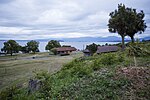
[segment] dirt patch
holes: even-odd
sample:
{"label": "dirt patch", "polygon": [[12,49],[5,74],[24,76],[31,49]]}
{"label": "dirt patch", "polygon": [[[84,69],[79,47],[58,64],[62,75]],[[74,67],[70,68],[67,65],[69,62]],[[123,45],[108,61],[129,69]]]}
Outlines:
{"label": "dirt patch", "polygon": [[120,77],[124,77],[128,80],[130,84],[127,90],[128,94],[132,94],[132,97],[134,97],[134,99],[149,100],[150,100],[150,68],[146,67],[126,67],[124,68],[119,68],[117,71],[117,75],[118,79]]}
{"label": "dirt patch", "polygon": [[146,87],[144,86],[150,85],[150,68],[140,67],[124,67],[126,68],[121,68],[116,72],[119,74],[124,76],[128,79],[132,81],[132,82],[135,87],[140,89]]}

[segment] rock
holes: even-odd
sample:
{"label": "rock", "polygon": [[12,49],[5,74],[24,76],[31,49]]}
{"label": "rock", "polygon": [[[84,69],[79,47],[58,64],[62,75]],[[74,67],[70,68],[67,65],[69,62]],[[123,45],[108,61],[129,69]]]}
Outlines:
{"label": "rock", "polygon": [[40,89],[42,83],[40,82],[42,81],[30,79],[29,82],[28,86],[29,90],[29,93],[31,93]]}

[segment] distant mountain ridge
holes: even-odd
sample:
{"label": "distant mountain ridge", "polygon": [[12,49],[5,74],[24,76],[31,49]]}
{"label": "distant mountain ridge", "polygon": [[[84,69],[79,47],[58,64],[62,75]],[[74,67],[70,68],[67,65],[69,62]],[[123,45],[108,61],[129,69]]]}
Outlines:
{"label": "distant mountain ridge", "polygon": [[[35,40],[40,42],[41,41],[45,41],[56,40],[60,42],[121,42],[121,40],[122,42],[121,37],[111,36],[107,36],[109,37],[86,37],[72,38],[56,38],[42,39],[37,39]],[[149,37],[139,38],[140,42],[142,40],[150,40],[150,35]],[[125,38],[126,43],[127,42],[132,40],[129,38]],[[31,41],[29,40],[15,40],[18,41]],[[5,40],[0,40],[1,41],[7,41]]]}
{"label": "distant mountain ridge", "polygon": [[[114,36],[111,36],[107,37],[86,37],[72,38],[57,38],[43,39],[37,39],[37,41],[46,41],[53,40],[57,40],[61,42],[120,42],[121,40],[121,38],[119,37]],[[125,39],[125,41],[129,41],[129,39]]]}
{"label": "distant mountain ridge", "polygon": [[[60,38],[62,39],[58,38],[60,39],[56,38],[44,39],[39,39],[39,41],[45,41],[54,40],[58,40],[60,42],[121,42],[121,40],[122,42],[121,37],[111,36],[107,36],[109,37],[86,37],[72,38]],[[140,40],[144,40],[142,39],[146,40],[150,40],[150,35],[149,37],[139,38]],[[126,43],[127,42],[132,40],[129,38],[125,38]]]}

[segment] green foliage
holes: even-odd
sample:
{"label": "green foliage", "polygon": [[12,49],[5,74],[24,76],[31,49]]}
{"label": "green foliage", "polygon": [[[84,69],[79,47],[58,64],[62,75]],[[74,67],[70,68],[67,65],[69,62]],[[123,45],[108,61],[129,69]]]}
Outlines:
{"label": "green foliage", "polygon": [[48,100],[49,100],[50,97],[51,99],[52,89],[52,79],[49,73],[47,72],[40,72],[42,73],[37,73],[35,77],[37,78],[35,79],[38,79],[41,83],[41,88],[38,92],[39,95],[37,97],[41,99]]}
{"label": "green foliage", "polygon": [[69,99],[96,99],[105,100],[109,99],[114,100],[118,100],[120,99],[123,92],[121,92],[121,89],[126,88],[128,83],[129,82],[125,79],[121,78],[118,80],[114,79],[114,73],[110,73],[110,72],[111,71],[107,70],[103,72],[101,72],[93,73],[95,74],[91,77],[86,77],[81,80],[79,80],[75,83],[74,83],[67,87],[64,87],[60,93],[62,97],[62,98]]}
{"label": "green foliage", "polygon": [[26,46],[21,46],[20,52],[21,51],[24,53],[29,53],[28,47]]}
{"label": "green foliage", "polygon": [[125,56],[122,52],[122,54],[118,52],[118,54],[114,53],[101,54],[99,58],[95,60],[92,66],[94,70],[95,70],[99,69],[103,67],[107,67],[116,65],[120,64],[124,62],[126,62]]}
{"label": "green foliage", "polygon": [[150,56],[150,47],[149,49],[150,44],[149,43],[146,47],[144,43],[134,42],[136,43],[128,43],[128,45],[127,52],[129,56],[138,56],[136,57],[145,56]]}
{"label": "green foliage", "polygon": [[[134,35],[139,32],[140,33],[144,32],[147,27],[145,21],[144,23],[144,19],[143,21],[145,15],[143,11],[140,11],[140,13],[137,13],[136,10],[137,9],[127,8],[127,13],[128,15],[127,16],[131,19],[128,19],[128,23],[129,27],[128,26],[127,33],[126,34],[131,37],[132,42],[134,42]],[[132,22],[129,22],[130,21]]]}
{"label": "green foliage", "polygon": [[45,50],[50,50],[54,48],[61,47],[61,46],[59,42],[55,40],[50,40],[52,41],[49,41],[45,48]]}
{"label": "green foliage", "polygon": [[73,67],[73,70],[72,68],[71,73],[72,75],[76,75],[80,77],[87,76],[91,74],[92,72],[92,68],[90,66],[86,65],[85,65],[82,63],[79,64]]}
{"label": "green foliage", "polygon": [[39,45],[39,42],[32,40],[28,42],[27,45],[28,51],[31,52],[32,51],[34,53],[40,50],[38,49]]}
{"label": "green foliage", "polygon": [[101,58],[101,60],[100,60],[103,65],[111,65],[115,63],[116,63],[117,59],[118,60],[115,54],[110,54],[112,53],[108,54],[104,54]]}
{"label": "green foliage", "polygon": [[11,86],[13,87],[8,88],[0,93],[0,100],[11,100],[17,93],[18,95],[18,90],[16,86]]}
{"label": "green foliage", "polygon": [[57,51],[54,47],[52,50],[51,48],[51,52],[55,55],[57,55]]}
{"label": "green foliage", "polygon": [[65,65],[64,66],[62,70],[70,70],[70,74],[73,75],[77,75],[78,77],[82,77],[87,75],[91,75],[89,74],[92,73],[92,69],[88,64],[87,66],[87,62],[76,60],[73,61]]}
{"label": "green foliage", "polygon": [[11,54],[19,52],[20,48],[20,45],[14,40],[9,40],[6,42],[4,42],[4,47],[1,49],[5,52],[8,52],[6,53],[13,55]]}
{"label": "green foliage", "polygon": [[142,11],[139,13],[136,12],[136,9],[128,8],[125,7],[125,5],[119,4],[118,7],[118,9],[113,12],[110,13],[110,17],[108,26],[109,28],[108,30],[113,33],[118,32],[119,36],[120,34],[122,38],[122,46],[124,49],[124,38],[126,35],[130,36],[133,41],[134,34],[138,32],[144,32],[144,31],[146,27],[146,22],[145,24],[143,19],[144,17],[144,12]]}
{"label": "green foliage", "polygon": [[97,47],[100,46],[94,43],[93,44],[87,45],[86,48],[87,49],[93,54],[97,51]]}
{"label": "green foliage", "polygon": [[35,100],[35,96],[31,95],[28,95],[28,93],[27,89],[21,88],[15,85],[10,87],[9,87],[4,90],[0,92],[0,100],[30,100],[28,99],[32,100]]}
{"label": "green foliage", "polygon": [[[131,92],[130,89],[132,88],[131,85],[132,80],[131,82],[127,77],[122,76],[126,73],[119,74],[118,71],[120,67],[129,66],[129,65],[128,61],[131,59],[126,55],[127,51],[123,52],[107,53],[105,54],[97,55],[90,57],[84,57],[76,59],[69,63],[65,64],[61,70],[56,73],[52,74],[50,74],[47,72],[36,73],[35,79],[40,80],[42,84],[41,83],[41,88],[33,93],[28,94],[19,90],[19,92],[18,93],[18,89],[14,91],[10,90],[4,95],[2,96],[5,97],[1,100],[5,100],[5,98],[10,97],[11,100],[21,98],[21,100],[33,99],[34,100],[41,99],[39,100],[60,99],[88,99],[115,100],[122,100],[126,99]],[[149,96],[148,89],[144,89],[136,92],[137,97],[146,98]],[[149,50],[149,44],[145,44],[141,43],[136,45],[140,46],[139,45],[144,47],[144,45],[147,50]],[[138,60],[142,61],[138,63],[140,63],[146,61],[147,63],[145,64],[149,64],[149,59],[146,57],[148,59],[142,58]],[[15,95],[11,96],[8,95],[12,93]]]}

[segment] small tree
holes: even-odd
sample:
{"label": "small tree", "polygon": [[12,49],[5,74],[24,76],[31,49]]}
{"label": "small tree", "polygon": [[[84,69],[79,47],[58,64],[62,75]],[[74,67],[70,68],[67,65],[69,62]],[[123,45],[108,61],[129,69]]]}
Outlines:
{"label": "small tree", "polygon": [[20,45],[14,40],[9,40],[6,42],[4,42],[4,47],[2,49],[3,51],[9,54],[11,54],[11,57],[13,53],[18,53],[20,49]]}
{"label": "small tree", "polygon": [[60,43],[59,42],[55,40],[50,40],[52,41],[49,41],[45,48],[45,49],[50,51],[50,50],[54,48],[61,47]]}
{"label": "small tree", "polygon": [[29,52],[32,51],[34,53],[40,50],[38,49],[39,45],[39,42],[32,40],[27,43],[27,47]]}
{"label": "small tree", "polygon": [[97,51],[97,47],[100,46],[94,43],[93,44],[87,45],[86,48],[87,49],[93,54]]}

